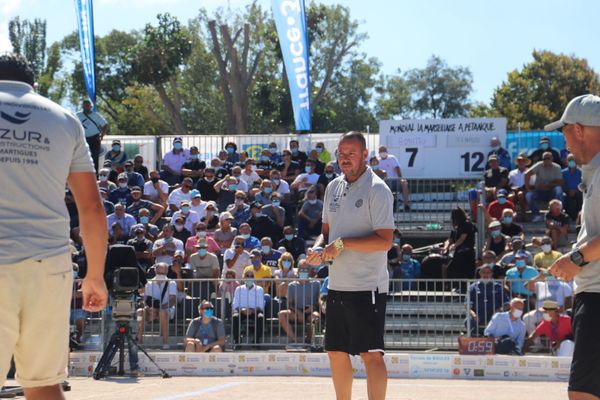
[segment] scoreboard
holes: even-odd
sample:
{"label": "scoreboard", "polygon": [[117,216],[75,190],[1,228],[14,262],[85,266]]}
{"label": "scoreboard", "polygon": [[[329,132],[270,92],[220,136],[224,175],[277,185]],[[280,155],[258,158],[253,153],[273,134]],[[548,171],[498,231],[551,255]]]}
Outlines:
{"label": "scoreboard", "polygon": [[492,137],[497,136],[504,148],[506,140],[506,118],[478,118],[476,119],[437,119],[403,120],[384,120],[379,122],[380,145],[387,145],[388,153],[395,155],[400,163],[403,176],[409,178],[428,178],[432,179],[447,178],[481,178],[487,161],[487,155],[491,150],[490,142]]}

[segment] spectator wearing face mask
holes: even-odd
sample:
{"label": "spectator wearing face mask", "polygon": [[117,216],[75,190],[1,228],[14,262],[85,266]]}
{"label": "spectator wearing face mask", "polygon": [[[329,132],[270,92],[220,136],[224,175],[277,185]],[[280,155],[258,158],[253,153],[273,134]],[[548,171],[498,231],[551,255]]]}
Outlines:
{"label": "spectator wearing face mask", "polygon": [[523,300],[518,298],[513,298],[510,303],[510,310],[506,312],[499,312],[494,315],[485,330],[484,335],[488,337],[492,337],[496,339],[496,352],[499,354],[522,354],[526,333],[524,324],[521,318],[523,314],[524,306]]}
{"label": "spectator wearing face mask", "polygon": [[271,160],[271,152],[267,149],[262,149],[260,157],[256,165],[256,173],[262,178],[268,178],[269,172],[277,167],[277,163],[276,163]]}
{"label": "spectator wearing face mask", "polygon": [[284,226],[286,217],[286,213],[285,208],[281,206],[281,195],[276,192],[271,195],[271,203],[262,206],[260,211],[266,216],[276,223],[281,230]]}
{"label": "spectator wearing face mask", "polygon": [[144,182],[148,180],[149,180],[149,172],[147,167],[143,164],[144,162],[143,156],[140,154],[136,154],[134,157],[133,161],[134,165],[134,172],[138,173],[143,176]]}
{"label": "spectator wearing face mask", "polygon": [[225,177],[216,183],[214,187],[216,192],[218,193],[218,197],[216,201],[217,205],[220,210],[226,210],[231,205],[235,203],[236,197],[236,193],[238,184],[236,178],[227,174]]}
{"label": "spectator wearing face mask", "polygon": [[131,228],[133,232],[133,230],[140,226],[144,228],[145,232],[145,236],[149,241],[154,241],[160,232],[159,228],[155,225],[151,223],[151,215],[149,209],[141,208],[138,213],[138,223]]}
{"label": "spectator wearing face mask", "polygon": [[164,263],[167,265],[172,265],[173,257],[177,250],[184,251],[184,245],[182,241],[173,237],[173,227],[169,224],[165,224],[162,230],[162,237],[154,242],[152,252],[157,263]]}
{"label": "spectator wearing face mask", "polygon": [[239,162],[240,156],[238,152],[237,153],[238,148],[235,142],[229,142],[225,144],[225,149],[227,156],[227,161],[234,164],[238,162]]}
{"label": "spectator wearing face mask", "polygon": [[295,234],[295,230],[292,225],[288,225],[284,227],[283,232],[284,237],[277,243],[278,247],[283,247],[293,256],[294,260],[298,260],[299,256],[306,253],[306,245],[304,239]]}
{"label": "spectator wearing face mask", "polygon": [[251,270],[254,272],[255,284],[259,285],[264,289],[265,297],[265,309],[269,309],[269,304],[271,300],[270,295],[272,272],[271,268],[264,264],[262,259],[263,255],[261,250],[255,249],[250,252],[250,260],[251,264],[245,267],[243,271],[243,275],[245,275],[247,271]]}
{"label": "spectator wearing face mask", "polygon": [[[291,282],[288,287],[287,292],[287,307],[279,312],[278,316],[281,327],[286,333],[290,341],[294,343],[298,342],[298,337],[304,338],[308,344],[312,336],[312,325],[318,323],[320,318],[319,307],[319,302],[320,285],[319,281],[310,278],[309,274],[310,266],[306,260],[302,260],[299,265],[298,270],[298,280]],[[291,327],[292,322],[296,322],[295,329]]]}
{"label": "spectator wearing face mask", "polygon": [[155,277],[148,281],[144,289],[145,307],[137,310],[138,330],[138,343],[143,343],[144,323],[159,320],[163,343],[163,349],[169,349],[168,339],[169,331],[168,327],[169,315],[169,309],[175,306],[177,301],[177,287],[176,282],[167,279],[168,264],[161,262],[157,262],[154,267],[156,272]]}
{"label": "spectator wearing face mask", "polygon": [[250,206],[245,203],[246,199],[246,195],[243,191],[239,190],[235,192],[235,198],[234,203],[229,205],[227,208],[227,212],[229,212],[233,217],[232,225],[238,229],[240,225],[248,220],[250,216]]}
{"label": "spectator wearing face mask", "polygon": [[[539,214],[539,209],[537,203],[540,199],[548,201],[553,199],[562,200],[563,196],[563,188],[562,190],[563,181],[562,172],[560,166],[552,162],[552,156],[550,152],[544,152],[542,160],[534,164],[527,172],[525,178],[525,182],[527,191],[526,196],[527,202],[533,215],[532,222],[538,222],[543,219]],[[535,188],[530,187],[530,179],[535,174]]]}
{"label": "spectator wearing face mask", "polygon": [[101,168],[99,171],[98,175],[98,179],[97,183],[99,188],[106,188],[108,194],[117,188],[117,185],[109,180],[110,170],[109,168]]}
{"label": "spectator wearing face mask", "polygon": [[254,190],[254,195],[255,201],[259,202],[262,205],[267,205],[271,203],[271,199],[273,192],[273,185],[271,181],[265,178],[261,183],[258,191]]}
{"label": "spectator wearing face mask", "polygon": [[263,288],[255,283],[254,269],[247,269],[243,276],[243,284],[235,289],[232,304],[232,332],[235,345],[240,343],[241,327],[255,327],[254,335],[250,336],[250,332],[246,332],[247,338],[247,343],[254,344],[262,343],[265,302],[264,292]]}
{"label": "spectator wearing face mask", "polygon": [[220,271],[218,258],[209,248],[210,246],[206,238],[198,238],[194,247],[194,251],[189,258],[189,265],[192,270],[195,279],[212,279],[212,281],[205,281],[199,282],[199,287],[191,286],[195,289],[193,295],[205,300],[211,298],[211,294],[216,292],[218,288],[218,279]]}
{"label": "spectator wearing face mask", "polygon": [[401,260],[398,265],[393,271],[392,279],[396,281],[391,284],[394,291],[398,292],[398,291],[415,289],[417,286],[415,280],[421,278],[421,266],[419,262],[412,257],[413,247],[408,244],[402,245]]}
{"label": "spectator wearing face mask", "polygon": [[184,222],[184,226],[187,231],[191,232],[195,232],[196,225],[200,222],[200,215],[191,209],[191,202],[187,200],[182,200],[179,205],[179,210],[172,215],[172,221],[176,221],[178,217],[182,217]]}
{"label": "spectator wearing face mask", "polygon": [[173,141],[173,145],[172,150],[166,153],[163,157],[161,167],[160,178],[172,185],[174,185],[182,181],[182,168],[185,162],[187,162],[189,158],[189,152],[183,148],[182,137],[176,137]]}
{"label": "spectator wearing face mask", "polygon": [[320,235],[322,223],[323,202],[317,198],[317,193],[316,195],[317,188],[313,185],[306,191],[303,205],[298,213],[298,228],[299,236],[306,237]]}
{"label": "spectator wearing face mask", "polygon": [[187,257],[189,257],[197,251],[196,244],[201,241],[206,241],[207,243],[208,252],[215,254],[221,254],[221,248],[214,238],[209,236],[208,235],[207,225],[203,222],[199,222],[196,227],[195,235],[190,236],[185,243],[185,249]]}
{"label": "spectator wearing face mask", "polygon": [[187,177],[183,179],[183,180],[180,188],[173,190],[168,197],[168,202],[169,208],[173,214],[178,211],[180,206],[183,201],[187,201],[188,205],[191,200],[191,193],[193,186],[193,182],[191,178]]}
{"label": "spectator wearing face mask", "polygon": [[509,269],[506,273],[506,279],[505,277],[506,284],[510,289],[511,295],[514,297],[522,297],[527,305],[527,309],[533,308],[535,302],[534,297],[534,293],[526,288],[526,282],[538,276],[538,271],[534,268],[528,265],[527,264],[527,254],[521,251],[516,254],[514,267]]}
{"label": "spectator wearing face mask", "polygon": [[209,166],[205,169],[203,178],[199,180],[196,186],[201,195],[201,198],[205,201],[216,201],[218,197],[218,194],[214,188],[217,181],[215,178],[216,173],[214,167]]}
{"label": "spectator wearing face mask", "polygon": [[271,268],[272,272],[276,271],[279,265],[279,260],[282,255],[282,253],[275,249],[273,249],[273,242],[270,237],[263,237],[261,240],[262,263],[267,266]]}
{"label": "spectator wearing face mask", "polygon": [[261,183],[262,179],[256,171],[257,168],[253,159],[246,160],[244,170],[242,171],[239,179],[245,182],[246,186],[247,186],[247,190],[250,190]]}
{"label": "spectator wearing face mask", "polygon": [[107,225],[111,236],[113,235],[112,228],[115,223],[119,225],[125,238],[127,238],[132,227],[137,223],[135,219],[132,215],[126,213],[123,205],[119,203],[115,205],[115,212],[107,216]]}
{"label": "spectator wearing face mask", "polygon": [[486,265],[492,270],[494,279],[503,279],[506,275],[506,268],[502,265],[496,262],[497,256],[495,252],[491,250],[485,250],[482,255],[482,260],[483,264],[481,265]]}
{"label": "spectator wearing face mask", "polygon": [[335,173],[333,164],[334,163],[330,162],[325,166],[324,173],[320,175],[318,181],[317,180],[317,185],[319,188],[320,193],[324,193],[325,189],[332,180],[338,177],[338,174]]}
{"label": "spectator wearing face mask", "polygon": [[187,243],[186,242],[192,234],[185,226],[185,219],[182,215],[178,215],[178,216],[171,219],[171,221],[173,228],[173,237],[179,240],[183,243]]}
{"label": "spectator wearing face mask", "polygon": [[218,227],[219,223],[219,211],[215,202],[213,201],[208,201],[206,208],[206,213],[205,217],[200,219],[200,222],[206,223],[207,227],[208,236],[213,236],[214,232]]}
{"label": "spectator wearing face mask", "polygon": [[485,171],[483,177],[485,186],[486,198],[489,202],[493,199],[494,195],[499,189],[503,189],[507,187],[508,183],[508,170],[505,168],[500,166],[498,158],[496,155],[490,155],[488,158],[488,162],[489,168]]}
{"label": "spectator wearing face mask", "polygon": [[260,241],[258,237],[270,236],[272,226],[272,222],[265,216],[259,215],[260,207],[258,203],[254,202],[250,205],[251,209],[251,215],[248,222],[241,224],[239,229],[240,235],[245,239],[244,248],[247,250],[260,249]]}
{"label": "spectator wearing face mask", "polygon": [[511,239],[507,236],[502,234],[501,229],[501,224],[498,220],[493,220],[488,226],[489,230],[489,234],[486,239],[484,246],[484,251],[489,250],[494,251],[495,255],[502,256],[508,249],[508,244]]}
{"label": "spectator wearing face mask", "polygon": [[315,149],[318,155],[318,159],[321,163],[326,164],[332,161],[332,156],[330,152],[326,149],[324,143],[319,141],[316,145]]}
{"label": "spectator wearing face mask", "polygon": [[225,277],[227,272],[231,270],[235,273],[236,277],[242,277],[244,268],[251,264],[250,253],[244,249],[245,240],[243,236],[239,235],[234,238],[231,248],[225,250],[223,257],[224,263],[222,272],[222,276]]}
{"label": "spectator wearing face mask", "polygon": [[270,160],[276,165],[278,165],[282,160],[280,152],[279,154],[277,143],[273,142],[272,141],[269,145],[268,149],[270,154]]}
{"label": "spectator wearing face mask", "polygon": [[[510,170],[511,166],[511,158],[509,153],[506,149],[501,146],[501,141],[495,136],[491,138],[490,144],[491,150],[488,154],[488,158],[492,154],[497,156],[500,166]],[[489,165],[486,165],[485,169],[489,168]]]}
{"label": "spectator wearing face mask", "polygon": [[402,178],[402,174],[398,160],[394,155],[388,153],[387,147],[382,145],[378,150],[378,169],[373,169],[374,173],[383,172],[386,178],[386,184],[389,186],[393,193],[398,193],[401,188],[405,212],[406,211],[410,211],[408,181]]}
{"label": "spectator wearing face mask", "polygon": [[128,206],[132,203],[131,190],[127,185],[128,179],[126,174],[121,173],[117,178],[118,188],[109,193],[108,198],[112,203],[116,205],[118,203]]}
{"label": "spectator wearing face mask", "polygon": [[496,200],[492,201],[488,206],[487,210],[488,218],[491,219],[501,220],[503,211],[506,209],[510,209],[515,211],[515,205],[511,201],[506,198],[508,192],[504,189],[499,189],[496,193]]}
{"label": "spectator wearing face mask", "polygon": [[477,270],[479,276],[478,280],[470,285],[468,290],[469,296],[465,298],[470,300],[467,306],[469,310],[470,326],[470,332],[471,336],[480,336],[488,325],[494,314],[502,311],[502,308],[509,300],[507,292],[503,287],[501,283],[493,280],[494,271],[489,263],[484,263]]}
{"label": "spectator wearing face mask", "polygon": [[561,315],[559,311],[559,306],[555,301],[547,300],[543,302],[542,310],[543,314],[543,319],[527,339],[523,351],[527,351],[533,342],[539,337],[545,337],[548,342],[548,347],[553,355],[565,357],[569,357],[573,355],[574,344],[573,340],[572,321],[568,315]]}
{"label": "spectator wearing face mask", "polygon": [[549,211],[546,215],[545,221],[547,230],[546,233],[552,240],[552,248],[556,249],[560,246],[567,246],[569,242],[568,239],[569,217],[562,210],[562,202],[555,199],[549,202]]}
{"label": "spectator wearing face mask", "polygon": [[126,244],[133,247],[135,249],[136,257],[139,263],[145,271],[152,266],[152,249],[153,245],[152,241],[148,239],[145,235],[146,231],[143,225],[139,224],[132,228],[134,232],[133,233],[132,238],[128,240]]}
{"label": "spectator wearing face mask", "polygon": [[565,210],[572,220],[575,221],[579,212],[582,208],[583,202],[583,193],[578,189],[582,181],[582,170],[578,168],[573,154],[569,154],[567,157],[567,167],[562,170],[563,180],[564,202]]}
{"label": "spectator wearing face mask", "polygon": [[502,219],[501,217],[502,228],[501,230],[502,234],[507,236],[511,238],[515,236],[520,236],[524,241],[524,231],[522,226],[514,222],[515,220],[515,215],[513,210],[509,209],[504,209],[502,212]]}
{"label": "spectator wearing face mask", "polygon": [[130,190],[132,201],[130,205],[126,209],[127,213],[131,215],[137,220],[139,220],[139,214],[140,210],[145,209],[151,211],[151,218],[150,223],[155,224],[160,218],[164,212],[164,207],[158,203],[154,203],[150,201],[142,199],[142,192],[140,186],[133,186]]}
{"label": "spectator wearing face mask", "polygon": [[197,146],[190,147],[189,156],[188,160],[182,165],[181,172],[181,176],[192,178],[194,186],[195,187],[200,178],[204,177],[204,170],[206,167],[206,162],[199,159],[199,151]]}
{"label": "spectator wearing face mask", "polygon": [[136,186],[141,188],[144,184],[144,179],[142,175],[134,171],[134,165],[132,160],[127,160],[124,164],[124,172],[128,178],[128,186],[132,187]]}
{"label": "spectator wearing face mask", "polygon": [[506,253],[500,260],[500,264],[505,268],[510,265],[515,264],[516,256],[519,252],[523,252],[526,256],[526,261],[527,265],[533,265],[533,255],[528,251],[524,247],[524,239],[520,236],[512,236],[510,244],[510,252]]}
{"label": "spectator wearing face mask", "polygon": [[214,316],[214,306],[208,301],[204,300],[198,308],[200,316],[191,321],[186,332],[184,340],[184,352],[209,352],[214,353],[223,351],[225,344],[225,330],[223,322]]}
{"label": "spectator wearing face mask", "polygon": [[277,302],[281,311],[287,308],[287,291],[292,278],[297,277],[297,271],[294,267],[294,259],[292,254],[288,252],[284,252],[278,261],[278,269],[273,273],[276,299],[275,297],[275,302]]}
{"label": "spectator wearing face mask", "polygon": [[[282,153],[282,160],[277,166],[277,170],[280,172],[282,179],[286,181],[286,183],[294,181],[298,175],[300,175],[304,169],[306,158],[302,163],[302,164],[294,160],[293,153],[289,150],[284,150]],[[306,157],[306,154],[302,153],[302,154]]]}
{"label": "spectator wearing face mask", "polygon": [[562,165],[560,155],[555,149],[551,147],[550,139],[546,136],[540,138],[539,143],[539,148],[535,150],[530,154],[529,158],[532,162],[534,164],[542,160],[544,153],[548,152],[551,156],[552,162],[558,165]]}
{"label": "spectator wearing face mask", "polygon": [[244,193],[248,193],[249,192],[249,188],[245,181],[241,179],[242,173],[242,169],[240,166],[236,166],[232,168],[232,172],[231,175],[236,178],[237,182],[237,190],[240,190],[244,192]]}
{"label": "spectator wearing face mask", "polygon": [[295,162],[299,165],[300,168],[304,168],[306,161],[308,157],[306,153],[302,151],[300,151],[299,145],[299,141],[294,139],[292,139],[289,143],[289,150],[291,154],[291,160]]}
{"label": "spectator wearing face mask", "polygon": [[219,246],[221,248],[221,252],[230,247],[235,237],[238,233],[237,229],[232,224],[234,220],[232,214],[226,211],[222,213],[219,217],[219,229],[216,230],[213,237],[215,241]]}
{"label": "spectator wearing face mask", "polygon": [[538,253],[534,256],[534,264],[537,268],[542,269],[548,269],[556,260],[562,256],[562,253],[559,252],[552,249],[552,240],[549,236],[544,236],[541,240],[541,245],[540,247],[542,251]]}
{"label": "spectator wearing face mask", "polygon": [[122,145],[120,140],[114,139],[112,143],[111,151],[105,153],[104,157],[105,161],[110,161],[112,164],[112,168],[116,170],[121,172],[123,170],[123,166],[128,157],[127,153],[122,150]]}
{"label": "spectator wearing face mask", "polygon": [[153,170],[149,174],[150,180],[144,184],[143,189],[143,199],[151,201],[160,204],[166,208],[168,207],[167,203],[169,195],[169,187],[168,183],[160,179],[159,171]]}
{"label": "spectator wearing face mask", "polygon": [[303,193],[313,186],[317,184],[319,176],[315,171],[315,163],[311,160],[307,160],[305,168],[305,172],[297,176],[290,186],[292,190],[295,190],[299,193]]}

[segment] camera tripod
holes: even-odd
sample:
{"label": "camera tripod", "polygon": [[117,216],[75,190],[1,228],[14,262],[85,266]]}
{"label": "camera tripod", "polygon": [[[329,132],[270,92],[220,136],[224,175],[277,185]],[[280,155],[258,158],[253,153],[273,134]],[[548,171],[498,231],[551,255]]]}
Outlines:
{"label": "camera tripod", "polygon": [[110,374],[111,363],[118,350],[119,355],[117,375],[122,376],[124,375],[124,361],[125,359],[124,352],[126,341],[129,349],[136,348],[142,351],[145,356],[156,366],[161,373],[162,378],[170,378],[170,375],[155,362],[141,345],[139,345],[131,335],[131,330],[129,325],[129,321],[117,321],[117,330],[112,334],[109,342],[101,357],[99,362],[93,373],[93,378],[96,380],[102,379]]}

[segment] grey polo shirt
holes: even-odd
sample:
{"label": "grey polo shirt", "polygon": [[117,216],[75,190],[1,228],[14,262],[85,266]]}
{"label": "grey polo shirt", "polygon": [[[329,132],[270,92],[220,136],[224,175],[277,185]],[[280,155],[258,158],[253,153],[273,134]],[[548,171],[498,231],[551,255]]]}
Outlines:
{"label": "grey polo shirt", "polygon": [[79,172],[95,172],[80,122],[72,113],[55,103],[35,93],[31,86],[21,82],[9,81],[0,81],[0,179],[0,244],[0,265],[11,264],[30,259],[40,259],[55,256],[69,252],[69,217],[65,203],[65,188],[69,174]]}
{"label": "grey polo shirt", "polygon": [[[581,229],[578,235],[576,246],[578,247],[600,235],[600,203],[600,152],[590,162],[582,167],[582,186],[586,189],[583,194],[582,221]],[[588,292],[600,292],[600,260],[596,260],[584,266],[581,271],[575,278],[575,293]]]}
{"label": "grey polo shirt", "polygon": [[[387,185],[367,167],[366,171],[354,182],[349,184],[343,175],[333,180],[326,188],[324,200],[322,222],[329,225],[329,243],[340,237],[346,238],[371,236],[377,229],[395,229],[393,213],[393,196]],[[387,269],[387,251],[371,252],[361,252],[344,249],[329,268],[329,289],[341,291],[373,291],[378,289],[380,293],[387,293],[389,284],[389,277]]]}

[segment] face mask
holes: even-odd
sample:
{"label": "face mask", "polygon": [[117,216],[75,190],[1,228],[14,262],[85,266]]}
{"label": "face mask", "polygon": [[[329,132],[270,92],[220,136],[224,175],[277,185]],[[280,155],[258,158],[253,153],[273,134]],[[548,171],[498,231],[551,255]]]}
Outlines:
{"label": "face mask", "polygon": [[503,217],[503,222],[508,225],[509,223],[510,225],[513,221],[513,217],[509,216],[505,216],[507,217]]}
{"label": "face mask", "polygon": [[100,181],[103,182],[107,181],[108,180],[108,176],[106,175],[100,175],[99,178]]}
{"label": "face mask", "polygon": [[332,179],[334,175],[333,173],[326,173],[325,175],[327,179]]}
{"label": "face mask", "polygon": [[518,309],[514,309],[512,312],[513,317],[518,319],[522,316],[523,312],[522,310]]}
{"label": "face mask", "polygon": [[280,179],[275,179],[275,177],[272,181],[275,186],[278,186],[280,183]]}
{"label": "face mask", "polygon": [[244,200],[242,199],[236,199],[235,201],[235,205],[239,206],[243,204],[244,204]]}
{"label": "face mask", "polygon": [[261,248],[263,254],[269,254],[271,250],[271,247],[267,245],[263,245]]}
{"label": "face mask", "polygon": [[290,268],[292,263],[292,262],[288,260],[284,260],[283,262],[282,260],[282,265],[283,269],[287,269],[286,270]]}
{"label": "face mask", "polygon": [[248,233],[244,234],[241,234],[241,237],[245,240],[249,239],[250,238],[250,234]]}
{"label": "face mask", "polygon": [[277,152],[277,148],[275,147],[270,147],[269,150],[271,154],[276,154]]}
{"label": "face mask", "polygon": [[515,262],[515,266],[518,268],[523,268],[527,265],[526,264],[525,260],[516,260]]}
{"label": "face mask", "polygon": [[384,159],[387,158],[388,154],[387,152],[380,152],[379,154],[380,158]]}
{"label": "face mask", "polygon": [[379,170],[379,165],[372,165],[371,168],[373,170]]}
{"label": "face mask", "polygon": [[173,241],[173,237],[171,236],[165,236],[164,239],[165,242],[169,242]]}
{"label": "face mask", "polygon": [[206,237],[207,233],[205,230],[200,230],[202,231],[198,231],[197,234],[198,237]]}
{"label": "face mask", "polygon": [[244,281],[247,287],[252,287],[254,284],[254,278],[246,278]]}
{"label": "face mask", "polygon": [[147,216],[140,216],[139,221],[140,219],[140,223],[144,224],[148,224],[149,222],[149,217]]}
{"label": "face mask", "polygon": [[73,278],[75,281],[78,277],[78,273],[77,271],[73,271]]}
{"label": "face mask", "polygon": [[200,257],[204,257],[207,253],[207,249],[203,248],[199,248],[197,252]]}
{"label": "face mask", "polygon": [[293,154],[296,155],[298,152],[298,148],[296,147],[291,147],[290,149]]}
{"label": "face mask", "polygon": [[113,145],[112,147],[112,151],[116,152],[120,152],[121,146],[119,145]]}
{"label": "face mask", "polygon": [[285,238],[288,241],[292,241],[294,237],[294,235],[292,234],[287,234],[286,233]]}
{"label": "face mask", "polygon": [[212,308],[208,308],[204,310],[204,316],[208,318],[210,318],[214,316],[214,310]]}
{"label": "face mask", "polygon": [[137,236],[136,235],[136,240],[139,241],[143,241],[144,239],[144,237],[142,233],[141,235]]}
{"label": "face mask", "polygon": [[193,154],[188,157],[192,160],[197,160],[199,157],[199,155],[197,154]]}
{"label": "face mask", "polygon": [[181,232],[184,228],[184,225],[178,224],[177,225],[176,223],[175,228],[177,232]]}
{"label": "face mask", "polygon": [[255,216],[258,217],[262,217],[265,215],[261,212],[256,212]]}
{"label": "face mask", "polygon": [[394,243],[399,244],[401,241],[401,239],[399,238],[394,238],[393,241]]}
{"label": "face mask", "polygon": [[543,319],[546,321],[551,321],[552,318],[551,317],[548,313],[544,313],[543,315]]}
{"label": "face mask", "polygon": [[214,178],[214,175],[213,177],[206,177],[204,178],[207,182],[211,183],[209,182],[213,182]]}
{"label": "face mask", "polygon": [[402,257],[404,261],[409,261],[411,259],[411,255],[409,254],[403,254],[403,256]]}
{"label": "face mask", "polygon": [[190,209],[190,207],[188,206],[185,206],[181,207],[181,212],[185,214],[189,213]]}
{"label": "face mask", "polygon": [[541,149],[543,150],[547,150],[549,148],[549,144],[547,143],[542,143],[540,146]]}
{"label": "face mask", "polygon": [[163,281],[167,279],[167,278],[166,274],[158,274],[158,272],[155,276],[155,280],[159,281]]}
{"label": "face mask", "polygon": [[128,186],[126,182],[119,182],[118,184],[119,188],[124,189],[128,187],[126,186]]}
{"label": "face mask", "polygon": [[544,253],[549,253],[552,249],[550,244],[544,244],[540,246],[542,247],[541,248]]}
{"label": "face mask", "polygon": [[182,148],[182,144],[180,143],[174,143],[173,148],[176,150],[181,150]]}
{"label": "face mask", "polygon": [[235,191],[237,189],[237,185],[235,184],[230,184],[229,186],[229,190],[231,191]]}
{"label": "face mask", "polygon": [[234,148],[232,147],[227,147],[226,150],[228,154],[233,154],[234,150]]}
{"label": "face mask", "polygon": [[210,210],[206,211],[206,216],[210,218],[212,218],[214,215],[214,211]]}
{"label": "face mask", "polygon": [[306,166],[305,168],[305,172],[307,173],[311,173],[312,169],[312,167],[310,166]]}
{"label": "face mask", "polygon": [[261,263],[262,262],[258,259],[252,259],[252,264],[254,267],[258,267]]}
{"label": "face mask", "polygon": [[125,169],[125,170],[127,173],[129,175],[133,173],[133,167],[128,167],[126,168]]}
{"label": "face mask", "polygon": [[160,180],[159,179],[158,177],[154,177],[150,179],[152,183],[156,183]]}
{"label": "face mask", "polygon": [[568,163],[569,168],[575,168],[576,166],[576,161],[572,160],[569,160]]}
{"label": "face mask", "polygon": [[300,271],[299,274],[299,278],[302,280],[304,280],[308,279],[309,275],[309,272],[307,271]]}
{"label": "face mask", "polygon": [[499,237],[501,232],[498,230],[493,230],[489,232],[493,238]]}
{"label": "face mask", "polygon": [[261,161],[269,161],[270,158],[268,157],[270,156],[262,155],[261,157]]}
{"label": "face mask", "polygon": [[272,201],[272,205],[275,207],[279,207],[280,205],[280,201]]}
{"label": "face mask", "polygon": [[498,199],[498,203],[502,205],[506,203],[506,198],[502,197],[501,197],[499,198]]}
{"label": "face mask", "polygon": [[312,205],[316,204],[317,200],[315,199],[313,200],[308,200],[308,203]]}

